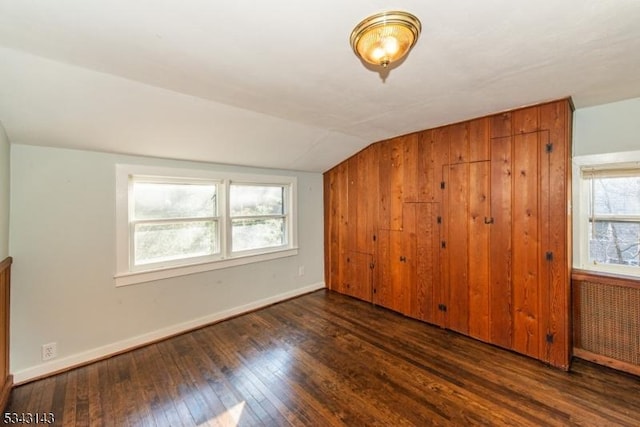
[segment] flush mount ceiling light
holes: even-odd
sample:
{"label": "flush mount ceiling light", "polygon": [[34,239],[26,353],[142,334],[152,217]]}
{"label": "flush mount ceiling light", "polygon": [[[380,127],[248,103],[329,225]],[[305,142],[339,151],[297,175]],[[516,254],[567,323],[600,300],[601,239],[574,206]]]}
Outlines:
{"label": "flush mount ceiling light", "polygon": [[381,66],[386,68],[390,64],[403,58],[415,44],[421,31],[421,23],[418,18],[409,13],[400,11],[389,11],[370,16],[361,21],[353,30],[350,37],[351,45],[357,56],[368,63]]}

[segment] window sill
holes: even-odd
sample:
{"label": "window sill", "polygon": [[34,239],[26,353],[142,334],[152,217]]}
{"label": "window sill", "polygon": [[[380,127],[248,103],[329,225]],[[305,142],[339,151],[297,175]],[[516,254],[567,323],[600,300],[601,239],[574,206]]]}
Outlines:
{"label": "window sill", "polygon": [[116,287],[124,286],[176,277],[232,267],[276,259],[298,255],[298,248],[287,249],[264,253],[250,255],[238,256],[221,260],[203,263],[175,266],[137,272],[131,272],[119,273],[114,276]]}

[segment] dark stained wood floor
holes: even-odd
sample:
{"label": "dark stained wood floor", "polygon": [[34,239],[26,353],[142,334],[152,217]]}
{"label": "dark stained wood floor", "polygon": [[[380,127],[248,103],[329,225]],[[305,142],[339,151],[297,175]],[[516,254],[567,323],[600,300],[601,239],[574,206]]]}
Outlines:
{"label": "dark stained wood floor", "polygon": [[544,366],[540,362],[449,332],[335,293],[320,291],[62,374],[14,388],[7,412],[53,412],[59,425],[122,426],[238,425],[373,426],[509,425],[514,426],[640,426],[640,378],[577,360],[570,374]]}

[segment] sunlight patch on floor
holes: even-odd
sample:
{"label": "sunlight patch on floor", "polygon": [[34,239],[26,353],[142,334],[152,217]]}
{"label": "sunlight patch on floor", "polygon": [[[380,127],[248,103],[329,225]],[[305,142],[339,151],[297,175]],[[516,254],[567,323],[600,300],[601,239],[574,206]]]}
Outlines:
{"label": "sunlight patch on floor", "polygon": [[226,411],[212,419],[200,424],[199,426],[216,426],[235,427],[239,424],[244,408],[246,402],[242,401]]}

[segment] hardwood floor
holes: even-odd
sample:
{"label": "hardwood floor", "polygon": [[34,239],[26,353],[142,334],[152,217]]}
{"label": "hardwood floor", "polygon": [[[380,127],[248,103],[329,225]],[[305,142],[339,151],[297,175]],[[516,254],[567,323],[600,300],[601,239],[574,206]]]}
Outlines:
{"label": "hardwood floor", "polygon": [[6,412],[53,412],[58,425],[127,426],[262,425],[352,426],[363,425],[403,426],[486,425],[534,426],[638,426],[640,418],[640,378],[578,360],[569,374],[524,357],[335,293],[320,291],[62,374],[14,388]]}

